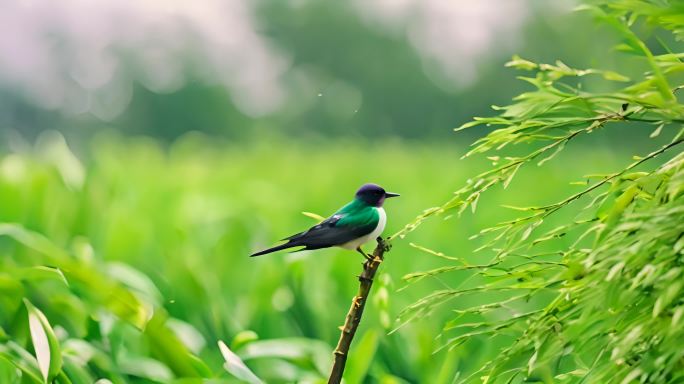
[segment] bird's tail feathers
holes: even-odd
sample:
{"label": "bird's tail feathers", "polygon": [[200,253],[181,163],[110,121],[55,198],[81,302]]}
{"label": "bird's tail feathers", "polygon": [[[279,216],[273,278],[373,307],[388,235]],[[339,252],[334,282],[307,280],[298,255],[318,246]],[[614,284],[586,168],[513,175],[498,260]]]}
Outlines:
{"label": "bird's tail feathers", "polygon": [[299,244],[291,241],[284,244],[279,245],[274,247],[263,250],[250,255],[250,257],[253,257],[262,255],[274,252],[281,250],[290,248],[298,246]]}

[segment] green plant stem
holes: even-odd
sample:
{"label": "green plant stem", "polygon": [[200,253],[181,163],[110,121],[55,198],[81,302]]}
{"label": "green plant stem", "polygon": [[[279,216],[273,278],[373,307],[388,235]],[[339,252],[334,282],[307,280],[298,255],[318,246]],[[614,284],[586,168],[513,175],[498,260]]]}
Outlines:
{"label": "green plant stem", "polygon": [[571,196],[560,202],[540,208],[547,210],[543,213],[543,217],[545,217],[573,201],[578,199],[583,196],[600,187],[647,161],[684,142],[684,138],[681,138],[663,146],[659,149],[650,153],[644,157],[634,162],[621,171],[614,173],[586,189]]}

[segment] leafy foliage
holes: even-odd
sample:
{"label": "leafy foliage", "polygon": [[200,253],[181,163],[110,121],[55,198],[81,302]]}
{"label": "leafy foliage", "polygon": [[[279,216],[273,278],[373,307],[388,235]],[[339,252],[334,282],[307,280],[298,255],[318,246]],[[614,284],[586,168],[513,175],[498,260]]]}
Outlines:
{"label": "leafy foliage", "polygon": [[[684,255],[684,152],[680,151],[684,138],[684,106],[675,96],[681,85],[673,86],[684,66],[679,52],[654,54],[634,30],[645,22],[672,33],[681,40],[684,21],[681,1],[591,1],[581,8],[617,30],[624,40],[618,48],[637,56],[648,68],[641,79],[634,80],[614,71],[572,68],[560,61],[553,64],[536,63],[516,56],[506,65],[534,74],[520,78],[535,88],[515,98],[513,104],[497,108],[499,116],[476,119],[457,130],[486,125],[497,128],[476,142],[465,157],[487,153],[495,167],[473,178],[444,205],[427,210],[394,236],[404,237],[429,217],[454,211],[461,214],[468,208],[475,212],[480,197],[497,186],[508,187],[519,171],[534,163],[541,166],[558,155],[568,144],[601,129],[631,130],[652,127],[651,141],[667,141],[616,172],[588,175],[577,184],[581,189],[554,203],[525,207],[507,206],[522,214],[482,230],[471,239],[481,242],[480,253],[492,256],[486,261],[477,264],[414,244],[418,250],[449,260],[449,264],[429,271],[412,273],[405,277],[410,283],[455,272],[468,272],[456,288],[436,291],[403,310],[402,318],[405,322],[433,312],[438,305],[450,304],[457,315],[445,325],[441,336],[443,347],[451,349],[486,338],[504,345],[497,357],[486,359],[479,368],[461,368],[463,382],[503,383],[529,381],[556,383],[603,382],[644,383],[684,382],[684,355],[680,342],[684,337],[684,286],[682,282]],[[554,217],[561,209],[575,218],[553,225]],[[534,149],[522,151],[517,147],[523,144]]]}
{"label": "leafy foliage", "polygon": [[[35,145],[15,145],[15,151],[0,156],[0,222],[4,222],[0,239],[0,344],[28,351],[0,361],[0,383],[13,383],[21,373],[43,381],[33,349],[24,297],[45,315],[55,334],[63,357],[62,372],[73,382],[107,379],[115,383],[196,382],[189,367],[197,357],[211,370],[201,372],[217,382],[237,382],[235,369],[227,373],[218,343],[221,339],[263,382],[315,382],[327,377],[340,322],[348,308],[349,298],[357,288],[360,258],[344,250],[329,249],[313,253],[279,254],[256,261],[246,255],[277,240],[285,232],[309,226],[313,219],[300,214],[302,208],[326,214],[346,202],[360,183],[372,180],[407,194],[388,207],[390,228],[396,229],[424,205],[424,201],[441,199],[453,181],[439,177],[441,163],[451,168],[456,158],[451,144],[375,143],[363,141],[317,144],[264,138],[256,145],[223,142],[200,135],[188,135],[168,149],[147,138],[99,136],[91,143],[92,152],[71,153],[63,137],[53,132],[41,136]],[[412,295],[395,295],[391,277],[434,266],[433,260],[415,257],[400,246],[391,251],[398,262],[387,262],[378,278],[348,366],[349,380],[368,377],[389,382],[436,382],[447,353],[434,354],[429,330],[439,326],[448,313],[388,337],[383,336],[397,310],[411,302]],[[446,247],[454,244],[449,226],[414,236],[414,240]],[[585,158],[586,163],[606,157],[605,152]],[[16,364],[34,369],[18,373]],[[559,190],[548,189],[539,193],[558,195]],[[423,294],[438,286],[426,284]],[[303,168],[311,177],[300,179]],[[550,171],[540,168],[538,178]]]}
{"label": "leafy foliage", "polygon": [[[34,147],[17,145],[0,159],[0,311],[0,382],[117,383],[179,383],[252,381],[279,382],[318,382],[328,374],[332,346],[351,293],[356,289],[357,259],[342,251],[328,250],[315,254],[276,255],[257,263],[246,254],[277,239],[284,231],[309,225],[311,219],[297,214],[301,208],[324,213],[346,201],[358,184],[373,180],[404,194],[399,204],[388,208],[391,229],[408,220],[429,199],[444,199],[444,191],[465,174],[464,167],[455,166],[452,144],[353,141],[323,142],[259,137],[259,143],[227,143],[193,133],[184,136],[165,149],[156,140],[98,134],[77,159],[61,136],[45,132]],[[476,144],[473,154],[488,152],[499,169],[476,178],[447,205],[425,211],[423,219],[444,212],[478,210],[473,220],[426,223],[410,240],[444,250],[443,254],[415,244],[415,251],[438,257],[415,257],[413,250],[396,245],[379,278],[347,371],[347,381],[451,383],[455,371],[474,374],[481,360],[493,362],[484,368],[494,382],[523,370],[515,378],[556,376],[554,380],[572,380],[591,359],[591,375],[626,374],[627,365],[653,374],[639,364],[670,368],[678,363],[666,344],[676,342],[681,316],[679,292],[666,283],[669,249],[665,246],[638,271],[638,261],[598,249],[624,250],[621,237],[654,239],[667,246],[678,227],[663,220],[679,220],[676,211],[679,159],[644,170],[677,149],[678,141],[664,142],[681,123],[681,107],[658,88],[656,72],[650,69],[643,81],[632,81],[634,74],[617,70],[577,70],[561,63],[546,65],[515,58],[511,65],[530,72],[535,89],[502,110],[502,115],[479,123],[504,127]],[[653,142],[667,146],[650,150],[627,171],[586,178],[600,185],[563,204],[522,209],[526,215],[483,232],[482,252],[467,259],[448,255],[457,250],[467,254],[471,244],[453,233],[473,231],[503,215],[495,206],[508,193],[494,186],[525,187],[524,194],[531,199],[560,198],[567,188],[551,182],[558,173],[572,173],[600,162],[603,168],[617,166],[612,154],[624,151],[620,148],[586,150],[569,144],[564,153],[582,154],[563,164],[545,160],[542,167],[526,166],[543,161],[570,142],[576,143],[605,126],[653,128]],[[600,296],[588,301],[589,292],[622,294],[629,279],[640,281],[631,292],[647,310],[620,307],[622,300],[595,324],[600,331],[609,320],[622,319],[617,329],[573,348],[595,351],[590,345],[620,346],[620,354],[611,360],[612,348],[598,357],[580,356],[575,369],[564,365],[576,354],[565,344],[558,374],[547,361],[557,349],[558,334],[574,323],[578,341],[599,331],[582,329],[586,322],[569,323],[581,309],[564,308],[582,299],[588,317],[608,308]],[[392,313],[417,297],[449,284],[445,272],[462,274],[463,288],[442,290],[410,307],[404,315],[433,314],[384,337]],[[648,57],[637,44],[632,52],[643,63],[657,65],[668,89],[681,66],[679,53],[665,52]],[[558,299],[557,308],[569,317],[554,322],[552,310],[567,280],[578,284],[571,303]],[[408,279],[424,285],[394,295],[391,277],[416,270]],[[450,320],[442,344],[459,348],[434,352],[434,328]],[[565,228],[548,228],[570,223],[578,213],[574,207],[595,197],[597,203]],[[617,231],[627,217],[654,232]],[[594,11],[607,20],[621,12],[619,8],[604,7]],[[497,360],[500,346],[510,346],[508,363]],[[641,330],[633,335],[630,314],[639,314]],[[636,21],[662,19],[656,8]],[[667,340],[647,339],[662,336],[666,325],[675,330]],[[435,305],[457,297],[459,308]],[[653,346],[653,357],[644,358],[639,349]],[[633,248],[641,257],[656,245]],[[520,155],[523,145],[536,148],[530,155]],[[482,160],[472,157],[467,167],[480,167]],[[404,236],[422,222],[414,222],[398,235]],[[605,93],[585,91],[589,86],[608,89]],[[603,283],[610,272],[614,291]],[[659,216],[645,214],[657,208],[664,212]],[[494,151],[513,148],[507,157]],[[580,239],[579,233],[601,226]],[[586,87],[568,85],[580,79]],[[602,233],[596,246],[589,240]]]}
{"label": "leafy foliage", "polygon": [[[169,379],[175,374],[188,377],[208,377],[209,369],[194,356],[180,341],[180,335],[170,329],[164,310],[154,307],[155,292],[144,288],[155,287],[147,278],[128,267],[123,268],[120,274],[105,274],[89,256],[87,245],[81,252],[72,256],[39,234],[28,230],[17,224],[0,224],[0,234],[12,238],[21,248],[20,257],[6,261],[0,278],[2,291],[2,320],[4,340],[0,345],[0,355],[17,370],[17,376],[9,382],[21,379],[25,382],[91,383],[103,377],[115,382],[125,382],[124,377],[129,374],[154,380]],[[128,344],[144,340],[148,343],[149,353],[156,355],[156,359],[132,356]],[[53,328],[45,313],[58,322],[60,328]],[[31,337],[26,337],[26,323]],[[143,284],[132,284],[134,278]],[[27,296],[36,304],[27,301]]]}
{"label": "leafy foliage", "polygon": [[[0,332],[2,346],[18,346],[30,353],[0,360],[0,383],[12,383],[18,374],[14,363],[33,368],[29,372],[42,381],[32,346],[26,309],[21,299],[26,298],[45,315],[59,342],[65,376],[74,382],[107,379],[115,383],[184,382],[201,380],[185,376],[195,356],[210,368],[210,382],[238,382],[234,363],[225,371],[225,361],[217,344],[221,339],[263,382],[315,382],[328,376],[339,328],[358,283],[360,256],[332,248],[311,253],[279,254],[256,261],[247,254],[273,243],[286,232],[310,226],[314,219],[300,214],[301,209],[327,214],[348,200],[360,183],[373,180],[403,194],[387,206],[390,231],[409,221],[427,200],[441,200],[456,178],[466,177],[465,169],[453,166],[458,157],[452,143],[377,143],[360,140],[323,144],[270,139],[249,147],[191,134],[167,149],[147,138],[101,136],[92,141],[92,153],[80,153],[78,161],[61,136],[52,133],[0,157],[0,221],[5,222],[0,239]],[[377,279],[344,376],[350,382],[373,380],[394,383],[415,382],[448,383],[454,364],[453,352],[434,352],[434,331],[452,315],[447,309],[387,336],[394,315],[418,296],[442,287],[439,281],[428,280],[413,290],[396,293],[392,277],[441,265],[439,259],[416,257],[412,249],[397,243]],[[475,231],[481,223],[451,222],[413,233],[410,239],[449,251],[469,248],[468,240],[453,237],[454,230]],[[531,180],[550,178],[555,172],[578,171],[597,161],[619,166],[608,150],[597,150],[568,166],[552,163],[530,171]],[[564,186],[550,185],[528,195],[562,197]],[[496,217],[496,205],[480,205],[477,213]],[[185,363],[174,363],[173,355],[187,356],[177,350],[191,352]],[[488,197],[503,202],[506,191],[492,191]],[[489,162],[473,159],[468,166],[485,167]],[[300,179],[303,168],[311,177]],[[475,351],[459,349],[467,355]]]}

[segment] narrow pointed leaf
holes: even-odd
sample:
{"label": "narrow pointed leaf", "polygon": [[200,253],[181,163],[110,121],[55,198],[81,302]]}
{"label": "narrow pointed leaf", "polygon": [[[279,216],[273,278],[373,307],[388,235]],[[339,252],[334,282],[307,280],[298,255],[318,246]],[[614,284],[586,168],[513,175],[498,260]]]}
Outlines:
{"label": "narrow pointed leaf", "polygon": [[46,383],[51,381],[61,371],[62,361],[61,353],[59,343],[55,334],[47,319],[43,313],[26,299],[24,300],[28,313],[29,327],[35,354],[42,377]]}

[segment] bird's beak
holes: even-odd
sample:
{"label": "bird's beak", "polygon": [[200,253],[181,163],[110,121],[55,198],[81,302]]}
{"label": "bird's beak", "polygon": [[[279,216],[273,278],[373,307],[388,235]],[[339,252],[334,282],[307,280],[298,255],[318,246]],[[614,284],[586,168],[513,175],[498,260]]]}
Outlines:
{"label": "bird's beak", "polygon": [[385,195],[386,198],[397,197],[401,195],[397,193],[387,192],[385,194]]}

